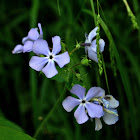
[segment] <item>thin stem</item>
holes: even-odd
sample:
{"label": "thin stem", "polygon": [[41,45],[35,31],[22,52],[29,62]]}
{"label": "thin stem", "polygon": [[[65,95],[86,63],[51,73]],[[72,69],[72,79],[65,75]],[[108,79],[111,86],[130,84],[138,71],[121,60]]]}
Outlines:
{"label": "thin stem", "polygon": [[76,63],[78,64],[75,64],[68,69],[71,69],[79,65],[81,65],[81,63]]}
{"label": "thin stem", "polygon": [[97,4],[98,16],[99,14],[99,1],[97,0]]}
{"label": "thin stem", "polygon": [[61,15],[60,10],[59,0],[57,0],[58,9],[59,15],[60,16]]}
{"label": "thin stem", "polygon": [[63,92],[58,99],[53,107],[50,111],[46,116],[44,120],[40,125],[36,131],[34,135],[34,138],[36,138],[39,134],[43,128],[46,124],[47,122],[50,118],[60,103],[61,102],[64,95],[66,91],[66,86],[65,84]]}
{"label": "thin stem", "polygon": [[[37,95],[36,97],[37,91],[37,80],[35,71],[30,68],[30,85],[31,89],[30,87],[31,98],[33,113],[33,120],[35,128],[36,128],[37,124],[38,109],[37,106]],[[39,5],[39,0],[32,0],[32,5],[30,13],[30,26],[31,28],[36,26],[38,17]],[[30,59],[32,55],[33,54],[29,54]]]}
{"label": "thin stem", "polygon": [[103,66],[105,78],[108,91],[109,95],[110,93],[108,81],[106,70],[104,61],[103,56],[101,53],[102,58]]}
{"label": "thin stem", "polygon": [[70,55],[78,49],[80,48],[74,48],[70,53]]}
{"label": "thin stem", "polygon": [[96,26],[96,16],[94,6],[93,0],[90,0],[92,11],[94,19],[94,22]]}

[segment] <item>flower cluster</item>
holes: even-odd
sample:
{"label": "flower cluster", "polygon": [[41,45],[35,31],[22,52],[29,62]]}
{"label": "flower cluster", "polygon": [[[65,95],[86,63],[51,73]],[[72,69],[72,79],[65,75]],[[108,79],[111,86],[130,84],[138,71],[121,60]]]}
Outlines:
{"label": "flower cluster", "polygon": [[27,36],[22,39],[22,41],[23,45],[19,44],[16,46],[12,52],[13,54],[22,53],[23,51],[23,53],[27,52],[31,52],[32,50],[34,41],[36,41],[38,39],[42,39],[43,37],[43,32],[41,26],[40,22],[39,24],[38,22],[38,27],[40,31],[40,35],[39,33],[37,29],[38,28],[33,28],[29,30],[31,31],[29,31]]}
{"label": "flower cluster", "polygon": [[[67,64],[70,62],[70,58],[68,53],[67,51],[61,54],[57,54],[61,52],[61,40],[59,36],[56,36],[52,38],[53,45],[52,52],[51,52],[49,47],[47,41],[43,39],[43,33],[40,22],[39,24],[38,22],[39,31],[40,29],[40,35],[39,33],[37,29],[38,28],[33,28],[28,32],[28,36],[24,37],[22,40],[23,45],[17,45],[12,52],[13,54],[20,53],[30,52],[32,51],[38,56],[33,56],[30,61],[29,64],[29,66],[33,69],[37,71],[42,71],[45,75],[47,78],[51,78],[57,74],[58,72],[55,66],[55,61],[59,66],[60,68],[65,67],[63,66]],[[43,54],[43,58],[42,56]]]}
{"label": "flower cluster", "polygon": [[[102,128],[102,124],[100,120],[101,116],[102,117],[105,123],[109,125],[115,124],[118,120],[118,116],[117,109],[115,109],[119,106],[119,102],[111,95],[105,95],[105,91],[101,88],[99,87],[91,87],[86,94],[86,88],[85,88],[78,84],[75,84],[70,91],[72,93],[78,97],[79,98],[75,98],[71,96],[68,96],[62,103],[63,107],[67,112],[71,112],[76,106],[78,106],[74,113],[74,117],[75,117],[78,124],[82,124],[89,120],[95,118],[95,130],[99,130]],[[37,28],[33,28],[29,31],[27,36],[22,39],[22,41],[23,45],[20,44],[16,46],[12,52],[14,54],[29,52],[31,52],[31,51],[36,54],[32,57],[29,62],[29,66],[33,69],[37,71],[42,71],[45,75],[47,78],[51,78],[57,74],[58,74],[58,72],[56,68],[55,63],[55,61],[60,68],[62,68],[63,67],[70,62],[70,60],[69,53],[66,51],[60,54],[61,50],[61,40],[59,36],[56,36],[52,37],[53,48],[49,48],[47,41],[43,39],[43,33],[40,22],[39,24],[38,22],[39,33]],[[88,65],[89,65],[89,61],[93,60],[99,64],[98,62],[97,53],[97,48],[96,39],[92,39],[97,35],[96,31],[98,30],[98,26],[89,33],[89,35],[86,34],[86,38],[85,43],[80,44],[84,46],[85,46],[85,51],[87,56],[92,60],[88,60],[86,55],[86,57],[81,61],[81,64]],[[105,43],[103,39],[99,39],[99,46],[100,52],[103,52],[104,50]],[[80,48],[80,45],[78,44],[75,49]]]}
{"label": "flower cluster", "polygon": [[95,118],[95,130],[99,130],[103,127],[99,118],[103,117],[104,122],[109,125],[114,124],[118,121],[118,114],[116,109],[119,105],[119,103],[113,96],[109,95],[106,95],[105,97],[105,92],[102,88],[98,87],[91,87],[88,91],[86,95],[85,96],[86,89],[83,87],[77,84],[75,84],[70,91],[72,93],[76,95],[79,99],[69,96],[64,100],[62,104],[64,109],[68,112],[70,112],[77,106],[78,106],[75,112],[74,113],[74,117],[75,117],[78,124],[82,124],[86,122],[89,118],[91,119]]}
{"label": "flower cluster", "polygon": [[[91,60],[93,60],[98,63],[97,52],[97,48],[96,39],[93,38],[97,35],[96,31],[98,30],[98,27],[96,27],[88,34],[90,35],[86,34],[85,35],[86,39],[85,42],[85,52]],[[101,54],[104,50],[105,42],[103,39],[102,39],[99,40],[99,46]]]}

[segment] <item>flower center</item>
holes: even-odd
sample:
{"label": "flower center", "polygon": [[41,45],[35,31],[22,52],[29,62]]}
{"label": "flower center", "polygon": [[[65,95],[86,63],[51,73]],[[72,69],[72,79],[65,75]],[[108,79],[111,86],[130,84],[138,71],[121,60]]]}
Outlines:
{"label": "flower center", "polygon": [[82,100],[82,104],[86,103],[86,101],[84,100]]}
{"label": "flower center", "polygon": [[51,55],[50,54],[49,59],[53,59],[53,56]]}

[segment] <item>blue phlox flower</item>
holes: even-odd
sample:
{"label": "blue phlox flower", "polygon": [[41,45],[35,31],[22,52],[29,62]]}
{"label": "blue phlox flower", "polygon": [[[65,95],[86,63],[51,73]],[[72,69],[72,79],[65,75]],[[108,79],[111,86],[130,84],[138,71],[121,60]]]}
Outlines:
{"label": "blue phlox flower", "polygon": [[43,37],[43,32],[41,26],[40,22],[39,24],[38,22],[38,27],[40,31],[40,33],[39,33],[37,28],[31,28],[30,31],[29,31],[27,36],[22,39],[22,41],[23,45],[19,44],[16,46],[12,52],[14,54],[22,53],[23,51],[23,53],[27,52],[31,52],[32,50],[33,45],[34,41],[36,41],[38,39],[42,39]]}
{"label": "blue phlox flower", "polygon": [[[71,96],[68,96],[62,103],[63,107],[67,112],[71,112],[76,106],[78,106],[74,113],[74,117],[75,117],[77,122],[79,123],[77,124],[82,124],[86,122],[86,120],[87,122],[90,116],[92,118],[101,118],[99,117],[103,116],[103,109],[101,105],[94,104],[94,103],[90,101],[92,98],[97,97],[101,97],[102,95],[102,89],[99,87],[91,87],[88,91],[86,95],[85,96],[86,89],[78,84],[75,84],[70,91],[72,93],[76,95],[79,99],[75,98]],[[89,115],[89,117],[87,116]]]}
{"label": "blue phlox flower", "polygon": [[[119,101],[118,101],[111,95],[105,95],[107,96],[102,96],[101,100],[99,101],[101,105],[102,104],[104,112],[103,119],[106,124],[109,125],[115,124],[119,119],[117,109],[116,109],[119,105]],[[99,131],[102,127],[102,124],[100,119],[99,118],[95,118],[95,130]]]}
{"label": "blue phlox flower", "polygon": [[[90,45],[89,46],[85,46],[85,50],[86,56],[87,54],[89,58],[94,61],[98,63],[97,52],[96,38],[95,40],[94,37],[98,34],[96,32],[98,28],[99,27],[95,27],[89,34],[88,36],[86,33],[85,37],[86,37],[85,43],[90,43]],[[104,50],[105,42],[103,39],[102,39],[99,40],[99,46],[101,54]]]}
{"label": "blue phlox flower", "polygon": [[[33,48],[33,52],[38,55],[43,55],[46,57],[34,56],[32,57],[29,63],[29,66],[33,69],[37,71],[42,71],[45,75],[47,78],[51,78],[57,74],[58,72],[55,66],[55,61],[59,66],[60,68],[64,67],[64,65],[68,64],[70,62],[70,58],[68,53],[67,51],[61,54],[59,54],[57,53],[59,53],[61,50],[61,40],[59,36],[56,36],[52,38],[53,45],[52,52],[50,51],[47,41],[42,39],[39,39],[34,42]],[[56,54],[58,54],[57,56]]]}

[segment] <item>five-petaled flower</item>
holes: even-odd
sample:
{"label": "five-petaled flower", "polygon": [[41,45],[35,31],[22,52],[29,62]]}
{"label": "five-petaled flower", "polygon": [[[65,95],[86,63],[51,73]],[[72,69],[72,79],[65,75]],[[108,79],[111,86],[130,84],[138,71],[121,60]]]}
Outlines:
{"label": "five-petaled flower", "polygon": [[45,74],[47,78],[50,78],[56,75],[58,72],[55,66],[55,61],[59,66],[61,69],[62,67],[70,62],[70,58],[68,53],[67,51],[61,54],[57,55],[55,54],[58,54],[61,50],[61,40],[59,36],[56,36],[52,38],[53,46],[52,51],[51,53],[47,42],[48,41],[41,39],[39,39],[34,42],[33,48],[33,52],[38,55],[45,55],[45,57],[33,56],[30,61],[29,64],[29,66],[33,69],[35,69],[37,71],[41,71]]}
{"label": "five-petaled flower", "polygon": [[64,108],[67,112],[71,112],[78,104],[78,107],[75,112],[74,115],[74,116],[76,119],[79,125],[80,124],[84,123],[89,119],[88,115],[92,118],[101,118],[99,117],[103,116],[103,107],[99,105],[95,104],[91,101],[90,101],[92,98],[101,97],[103,93],[102,94],[103,90],[99,87],[91,87],[88,91],[86,95],[85,97],[85,95],[86,89],[83,87],[77,84],[75,84],[72,88],[70,92],[74,94],[78,97],[79,97],[79,99],[69,96],[64,100],[62,104]]}
{"label": "five-petaled flower", "polygon": [[[98,27],[95,27],[89,34],[88,36],[86,33],[85,38],[86,36],[85,45],[86,43],[91,45],[87,46],[85,46],[85,50],[86,56],[87,54],[90,59],[96,61],[94,62],[98,62],[97,54],[97,50],[96,39],[93,40],[93,38],[97,35],[96,30],[97,32]],[[105,43],[103,39],[100,39],[99,42],[99,46],[101,54],[104,50]]]}
{"label": "five-petaled flower", "polygon": [[[116,109],[119,105],[119,101],[118,101],[111,95],[106,95],[105,97],[105,92],[100,100],[99,98],[99,102],[98,103],[96,102],[98,104],[102,104],[104,112],[103,119],[106,124],[109,125],[115,124],[119,119],[117,109]],[[97,131],[101,129],[102,128],[102,124],[99,118],[95,118],[95,130],[97,130]]]}
{"label": "five-petaled flower", "polygon": [[43,37],[43,32],[41,26],[40,22],[39,24],[38,22],[38,27],[40,31],[40,35],[39,33],[37,29],[38,28],[31,28],[30,31],[29,31],[27,36],[22,39],[22,41],[23,45],[20,44],[16,45],[16,46],[12,52],[14,54],[22,53],[23,51],[23,53],[27,52],[31,52],[32,50],[33,45],[34,41],[36,41],[38,39],[42,39]]}

